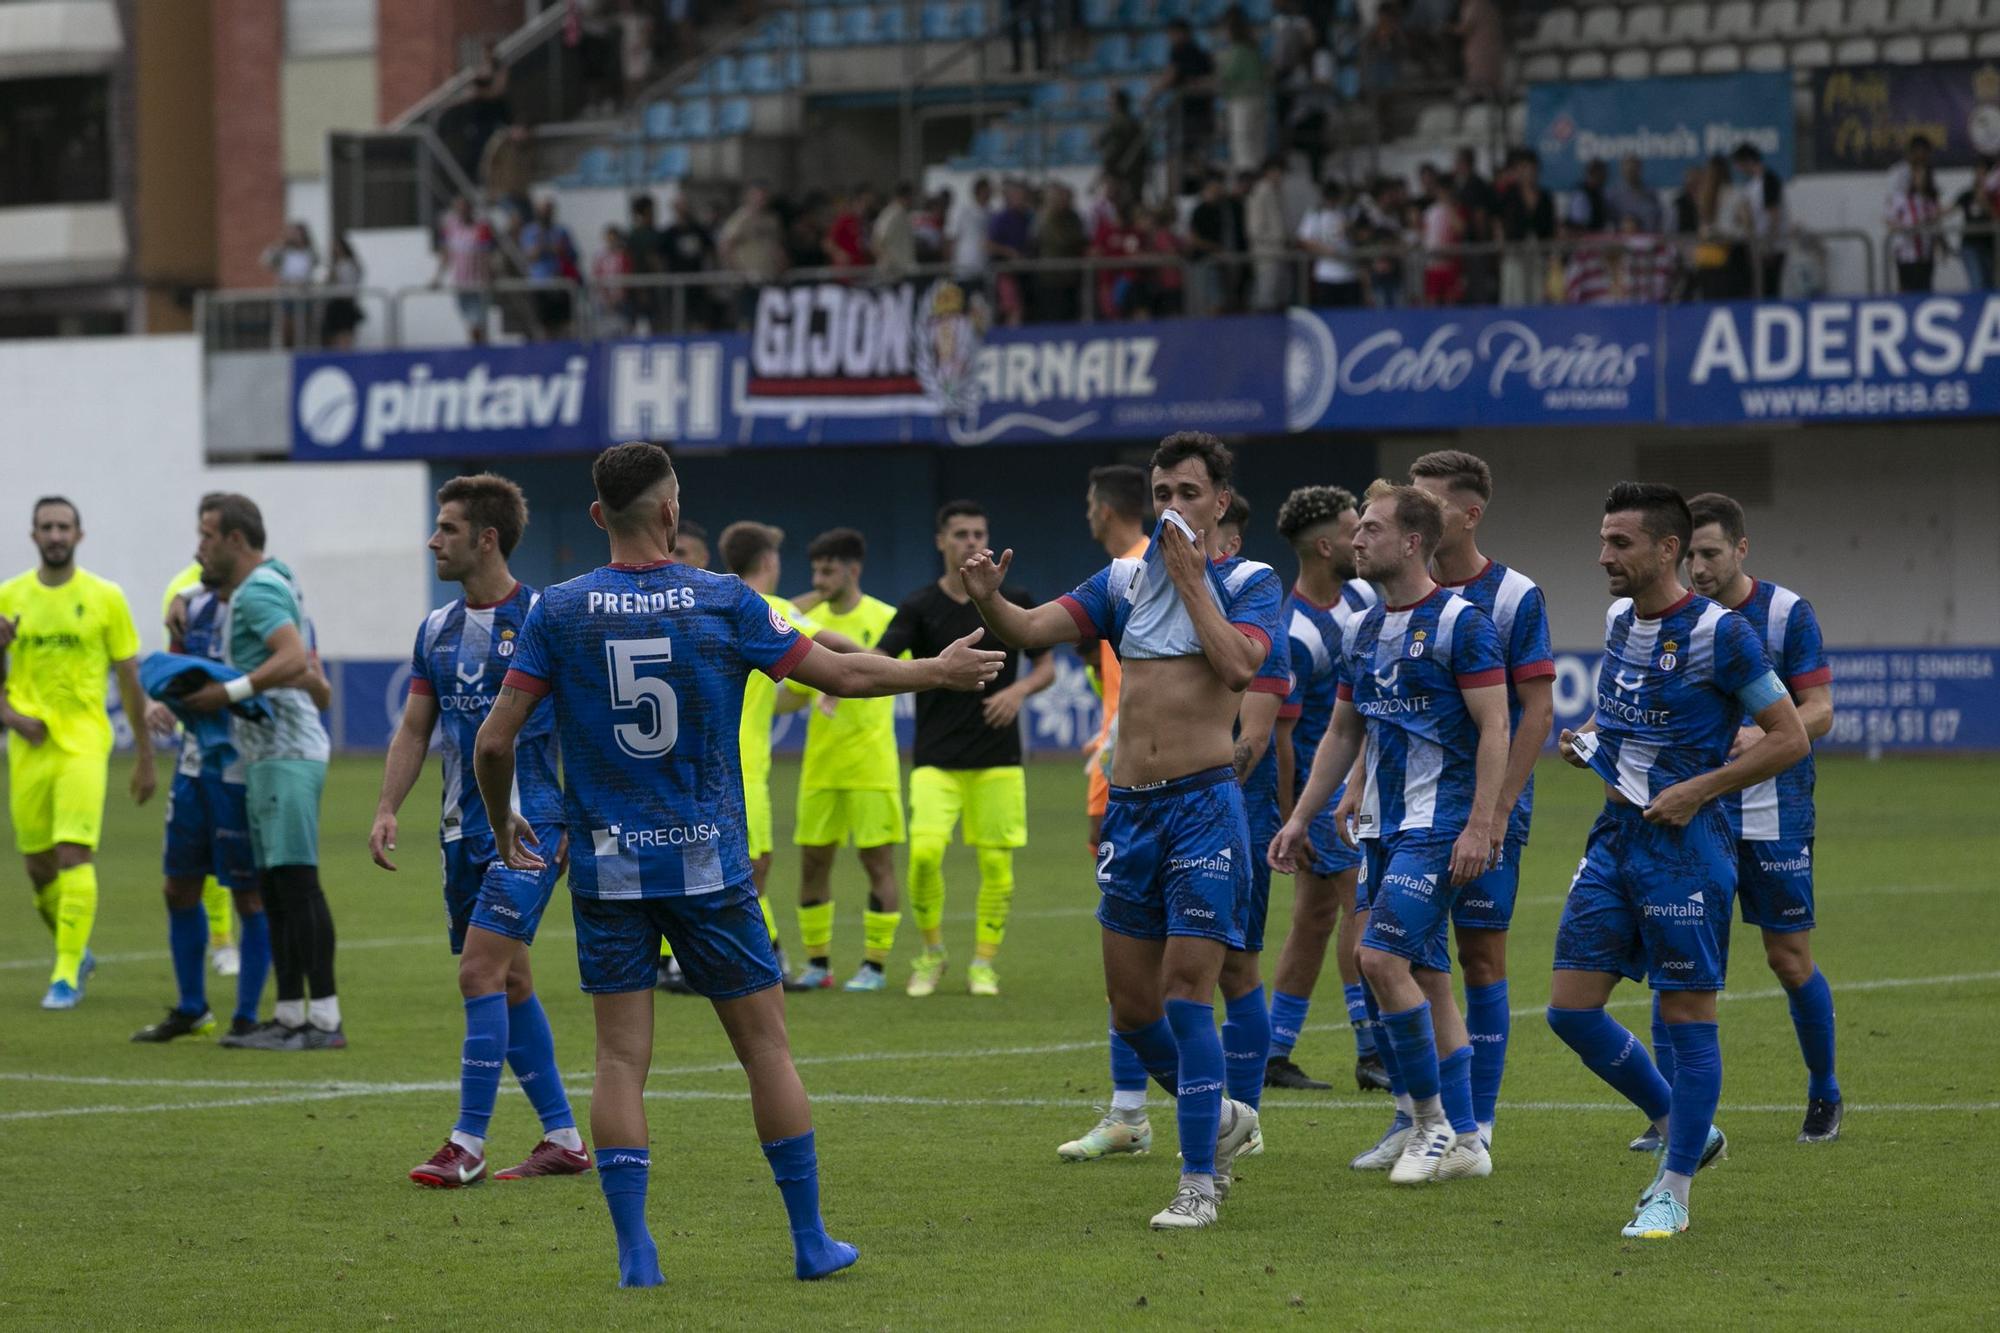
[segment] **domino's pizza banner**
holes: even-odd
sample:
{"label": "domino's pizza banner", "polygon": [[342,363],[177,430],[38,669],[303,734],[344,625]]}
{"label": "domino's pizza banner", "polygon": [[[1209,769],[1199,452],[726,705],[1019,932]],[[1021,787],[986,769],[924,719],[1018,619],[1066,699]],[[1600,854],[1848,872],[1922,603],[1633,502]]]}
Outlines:
{"label": "domino's pizza banner", "polygon": [[424,458],[589,452],[634,437],[714,446],[926,443],[964,445],[1076,438],[1142,438],[1190,427],[1230,434],[1283,432],[1286,323],[1276,318],[991,328],[981,303],[951,282],[873,288],[828,283],[763,289],[751,333],[444,350],[300,355],[293,360],[291,452],[298,459]]}
{"label": "domino's pizza banner", "polygon": [[[1834,707],[1833,727],[1817,746],[1823,752],[1865,752],[1939,750],[1987,751],[2000,749],[2000,649],[1926,647],[1828,651]],[[1553,693],[1556,732],[1588,721],[1594,706],[1596,672],[1600,655],[1558,653]]]}
{"label": "domino's pizza banner", "polygon": [[1686,170],[1747,143],[1757,148],[1771,169],[1786,181],[1793,177],[1794,141],[1793,81],[1790,70],[1629,80],[1619,79],[1531,84],[1527,101],[1527,142],[1540,152],[1542,184],[1553,189],[1572,189],[1581,184],[1584,167],[1595,160],[1615,164],[1630,155],[1644,162],[1646,182],[1658,189],[1678,185]]}

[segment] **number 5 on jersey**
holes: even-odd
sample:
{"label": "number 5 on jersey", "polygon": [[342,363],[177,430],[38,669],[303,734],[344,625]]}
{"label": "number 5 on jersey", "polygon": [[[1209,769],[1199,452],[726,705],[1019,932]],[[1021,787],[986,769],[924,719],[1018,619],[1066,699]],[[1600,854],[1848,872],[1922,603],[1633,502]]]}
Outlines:
{"label": "number 5 on jersey", "polygon": [[641,665],[672,662],[672,640],[668,637],[607,641],[605,645],[612,707],[617,710],[644,710],[639,720],[614,725],[614,736],[620,748],[630,756],[643,759],[659,757],[671,751],[678,738],[678,699],[666,680],[638,673]]}

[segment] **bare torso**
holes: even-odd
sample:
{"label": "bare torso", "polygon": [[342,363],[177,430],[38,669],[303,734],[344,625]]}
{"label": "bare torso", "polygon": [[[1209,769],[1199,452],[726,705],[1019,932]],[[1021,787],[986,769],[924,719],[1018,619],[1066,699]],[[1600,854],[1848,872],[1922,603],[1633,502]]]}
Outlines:
{"label": "bare torso", "polygon": [[1232,728],[1243,696],[1225,685],[1204,655],[1123,661],[1117,723],[1118,735],[1110,782],[1119,787],[1141,786],[1166,781],[1233,762]]}

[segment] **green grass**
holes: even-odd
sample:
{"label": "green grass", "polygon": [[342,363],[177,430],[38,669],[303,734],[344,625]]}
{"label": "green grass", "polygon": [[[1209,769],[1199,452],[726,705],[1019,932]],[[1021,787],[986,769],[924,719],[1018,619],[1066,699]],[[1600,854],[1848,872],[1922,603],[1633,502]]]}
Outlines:
{"label": "green grass", "polygon": [[[1342,1090],[1266,1101],[1267,1156],[1250,1161],[1216,1231],[1160,1237],[1143,1225],[1174,1185],[1172,1116],[1155,1097],[1156,1155],[1083,1166],[1059,1165],[1053,1145],[1087,1127],[1105,1094],[1104,1011],[1076,764],[1031,769],[1033,847],[1022,855],[1000,1000],[975,1002],[959,990],[970,949],[971,857],[952,851],[948,992],[921,1004],[899,994],[915,931],[906,922],[891,994],[794,997],[791,1034],[817,1111],[828,1223],[864,1253],[851,1273],[816,1286],[792,1282],[783,1216],[719,1027],[699,1000],[660,997],[650,1211],[670,1285],[653,1294],[616,1291],[608,1217],[592,1178],[428,1193],[404,1179],[452,1125],[461,1021],[424,821],[433,785],[411,800],[400,876],[372,869],[364,849],[377,765],[336,763],[325,809],[325,878],[342,934],[342,997],[353,1046],[343,1054],[284,1056],[126,1042],[171,996],[156,873],[160,815],[114,796],[101,860],[100,971],[76,1013],[40,1013],[46,942],[23,891],[15,893],[0,970],[0,1327],[378,1326],[852,1328],[1384,1326],[1445,1318],[1469,1327],[1963,1325],[1991,1320],[1997,1300],[1985,1247],[2000,1226],[1987,1151],[2000,1099],[2000,888],[1996,888],[1995,761],[1823,764],[1818,954],[1837,994],[1842,1079],[1852,1109],[1842,1142],[1818,1149],[1794,1145],[1804,1081],[1788,1018],[1753,940],[1738,933],[1734,1000],[1723,1007],[1729,1161],[1698,1184],[1693,1232],[1644,1248],[1616,1236],[1649,1164],[1623,1150],[1639,1119],[1578,1065],[1541,1022],[1554,925],[1596,798],[1586,776],[1547,765],[1513,941],[1515,1030],[1491,1180],[1404,1192],[1344,1165],[1381,1130],[1387,1102]],[[560,890],[535,960],[580,1116],[588,1109],[591,1033]],[[1299,1061],[1321,1074],[1345,1071],[1353,1054],[1329,980]],[[858,869],[842,856],[836,966],[857,961],[860,930]],[[505,1164],[535,1138],[525,1100],[502,1097],[490,1152]],[[1643,995],[1625,987],[1614,1012],[1643,1032]],[[792,894],[798,862],[787,848],[774,875],[780,902]],[[1273,905],[1273,949],[1289,912],[1289,882],[1280,878]],[[795,768],[779,767],[780,841]]]}

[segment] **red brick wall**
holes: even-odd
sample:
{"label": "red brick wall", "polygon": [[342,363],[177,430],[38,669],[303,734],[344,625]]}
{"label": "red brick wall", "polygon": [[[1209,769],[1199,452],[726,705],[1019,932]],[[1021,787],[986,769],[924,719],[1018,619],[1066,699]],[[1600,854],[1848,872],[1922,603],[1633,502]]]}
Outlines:
{"label": "red brick wall", "polygon": [[211,0],[215,111],[214,128],[218,282],[225,287],[264,286],[269,279],[258,258],[265,247],[277,238],[283,225],[284,187],[281,138],[280,73],[283,53],[282,6],[272,0]]}
{"label": "red brick wall", "polygon": [[377,0],[378,50],[378,117],[386,125],[434,90],[459,69],[462,43],[504,37],[522,24],[526,8],[521,0]]}

